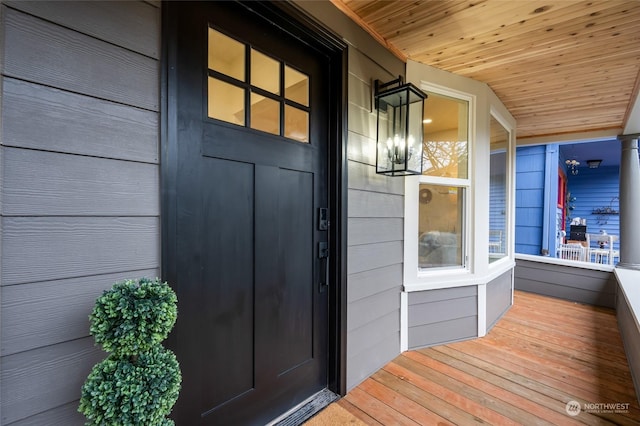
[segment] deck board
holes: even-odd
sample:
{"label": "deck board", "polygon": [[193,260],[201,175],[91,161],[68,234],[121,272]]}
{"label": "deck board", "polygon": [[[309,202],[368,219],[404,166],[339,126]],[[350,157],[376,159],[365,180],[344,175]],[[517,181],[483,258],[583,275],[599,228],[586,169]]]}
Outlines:
{"label": "deck board", "polygon": [[[355,388],[337,403],[366,424],[375,425],[523,424],[530,425],[640,425],[640,410],[613,310],[574,303],[523,292],[515,292],[514,305],[485,337],[462,342],[405,352]],[[605,408],[584,410],[585,404],[603,404],[607,403],[630,404],[627,412],[607,412]],[[583,409],[577,416],[568,416],[565,405],[570,401],[578,401]]]}

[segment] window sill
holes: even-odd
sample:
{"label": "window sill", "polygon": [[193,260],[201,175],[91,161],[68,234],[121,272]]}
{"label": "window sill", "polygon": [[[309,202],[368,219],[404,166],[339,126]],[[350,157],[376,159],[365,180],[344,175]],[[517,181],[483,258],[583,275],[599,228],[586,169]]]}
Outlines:
{"label": "window sill", "polygon": [[513,259],[505,258],[490,265],[489,270],[484,274],[480,275],[467,270],[445,271],[431,271],[427,273],[418,273],[417,279],[413,282],[404,284],[404,291],[408,293],[411,292],[440,289],[469,286],[474,285],[485,285],[507,272],[515,267],[515,262]]}

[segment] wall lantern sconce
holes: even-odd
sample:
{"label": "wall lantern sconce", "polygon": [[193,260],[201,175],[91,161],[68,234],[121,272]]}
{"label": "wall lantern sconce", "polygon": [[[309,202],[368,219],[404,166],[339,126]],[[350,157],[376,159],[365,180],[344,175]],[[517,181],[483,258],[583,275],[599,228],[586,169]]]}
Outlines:
{"label": "wall lantern sconce", "polygon": [[375,80],[375,104],[377,111],[376,171],[376,173],[391,176],[401,176],[421,174],[423,159],[423,129],[424,101],[427,95],[411,83],[404,84],[402,76],[395,80],[382,84],[379,80]]}
{"label": "wall lantern sconce", "polygon": [[566,160],[565,162],[568,168],[572,175],[576,175],[578,174],[578,170],[576,167],[580,165],[580,162],[574,159],[570,160]]}
{"label": "wall lantern sconce", "polygon": [[587,164],[590,169],[595,169],[599,167],[602,161],[603,160],[587,160]]}

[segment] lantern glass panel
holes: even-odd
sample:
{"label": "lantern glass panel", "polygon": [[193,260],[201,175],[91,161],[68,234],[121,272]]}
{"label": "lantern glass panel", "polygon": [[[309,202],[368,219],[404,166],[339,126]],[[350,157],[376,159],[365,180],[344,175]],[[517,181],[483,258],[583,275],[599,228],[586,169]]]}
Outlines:
{"label": "lantern glass panel", "polygon": [[421,152],[422,138],[423,95],[412,86],[407,85],[400,88],[389,91],[378,96],[377,169],[377,173],[387,174],[392,176],[399,175],[421,174],[422,158]]}

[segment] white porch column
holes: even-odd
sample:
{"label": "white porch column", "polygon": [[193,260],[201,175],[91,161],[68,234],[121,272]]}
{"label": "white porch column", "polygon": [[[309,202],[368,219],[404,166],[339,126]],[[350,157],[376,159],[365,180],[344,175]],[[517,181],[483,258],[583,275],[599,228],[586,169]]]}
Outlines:
{"label": "white porch column", "polygon": [[638,139],[640,135],[624,135],[620,137],[622,148],[620,171],[620,260],[617,267],[640,270],[640,167],[638,145]]}

